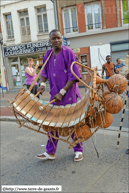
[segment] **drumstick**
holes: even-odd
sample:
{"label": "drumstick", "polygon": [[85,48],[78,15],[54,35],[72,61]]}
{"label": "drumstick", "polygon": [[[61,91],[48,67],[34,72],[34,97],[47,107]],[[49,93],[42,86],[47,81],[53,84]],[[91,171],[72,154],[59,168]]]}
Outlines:
{"label": "drumstick", "polygon": [[40,93],[39,91],[34,97],[34,98],[38,96]]}
{"label": "drumstick", "polygon": [[43,107],[45,107],[54,102],[55,102],[56,99],[54,99],[48,103]]}
{"label": "drumstick", "polygon": [[39,110],[43,110],[45,107],[54,102],[55,102],[56,99],[53,99],[53,100],[46,104],[47,105],[41,106],[40,105]]}

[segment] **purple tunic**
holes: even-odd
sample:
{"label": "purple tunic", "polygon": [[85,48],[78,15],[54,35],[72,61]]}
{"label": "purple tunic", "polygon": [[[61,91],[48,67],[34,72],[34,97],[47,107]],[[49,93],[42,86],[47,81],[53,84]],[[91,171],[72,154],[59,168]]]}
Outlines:
{"label": "purple tunic", "polygon": [[[31,85],[35,79],[37,75],[36,73],[32,76],[30,76],[26,71],[25,74],[27,79],[26,80],[26,85]],[[34,84],[37,85],[37,82]],[[30,71],[32,72],[31,68]],[[33,68],[33,70],[34,70],[34,69]]]}
{"label": "purple tunic", "polygon": [[[52,54],[46,65],[41,74],[41,76],[45,77],[45,78],[49,79],[50,89],[50,96],[51,94],[50,102],[58,92],[65,86],[68,81],[76,80],[76,78],[71,72],[70,67],[73,61],[77,61],[76,57],[73,51],[69,48],[65,46],[62,46],[61,52],[56,56],[56,59],[54,63],[54,53],[52,53]],[[80,99],[81,97],[77,81],[76,83],[74,83],[72,87],[68,90],[67,94],[63,97],[61,101],[57,103],[53,103],[53,104],[60,105],[72,104],[77,102],[77,95]],[[73,70],[78,77],[81,78],[80,71],[79,73],[79,68],[77,64],[74,64],[73,69]],[[47,58],[52,50],[51,48],[46,54],[43,59],[43,64]]]}

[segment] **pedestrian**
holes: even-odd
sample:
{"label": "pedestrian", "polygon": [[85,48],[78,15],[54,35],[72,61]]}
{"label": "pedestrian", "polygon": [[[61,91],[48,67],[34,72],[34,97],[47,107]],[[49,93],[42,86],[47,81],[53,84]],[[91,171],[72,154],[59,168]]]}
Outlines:
{"label": "pedestrian", "polygon": [[106,79],[109,79],[113,74],[114,76],[114,73],[118,74],[119,73],[116,69],[116,67],[115,63],[111,62],[111,56],[109,55],[106,56],[106,60],[107,62],[106,63],[102,65],[102,79],[104,75],[104,70],[106,74]]}
{"label": "pedestrian", "polygon": [[117,61],[116,67],[117,71],[123,70],[121,69],[124,67],[126,66],[122,63],[121,64],[121,59],[119,58],[117,58],[116,63]]}
{"label": "pedestrian", "polygon": [[[53,49],[53,52],[51,56],[41,74],[41,85],[39,89],[38,90],[41,94],[45,91],[46,83],[45,83],[47,79],[49,79],[50,89],[50,96],[51,94],[50,100],[55,99],[54,105],[59,105],[57,106],[63,105],[72,104],[77,102],[77,97],[81,98],[77,80],[73,74],[71,72],[70,67],[73,61],[77,61],[76,57],[74,53],[71,49],[66,46],[62,46],[62,36],[60,31],[56,29],[54,29],[49,33],[50,43],[51,43],[53,48],[48,51],[47,52],[43,59],[43,63],[45,62],[48,56]],[[55,159],[55,155],[57,147],[58,142],[59,141],[55,139],[50,137],[49,138],[47,142],[46,149],[47,150],[45,153],[39,154],[35,157],[43,160],[50,159]],[[81,161],[83,158],[83,146],[82,142],[78,144],[74,147],[73,147],[75,154],[74,161]],[[73,69],[76,75],[80,78],[81,78],[78,65],[76,63],[73,67]],[[56,136],[59,136],[57,132],[56,131]],[[72,139],[74,139],[74,135],[72,135]],[[53,132],[49,132],[52,134],[53,136]]]}
{"label": "pedestrian", "polygon": [[[28,90],[29,88],[33,82],[36,77],[37,76],[36,71],[39,65],[38,62],[36,65],[34,70],[33,65],[34,63],[33,58],[28,58],[28,65],[25,70],[25,74],[27,79],[26,80],[26,85]],[[35,96],[37,94],[38,86],[37,81],[31,91],[31,94],[32,92]],[[37,97],[39,98],[39,94]]]}

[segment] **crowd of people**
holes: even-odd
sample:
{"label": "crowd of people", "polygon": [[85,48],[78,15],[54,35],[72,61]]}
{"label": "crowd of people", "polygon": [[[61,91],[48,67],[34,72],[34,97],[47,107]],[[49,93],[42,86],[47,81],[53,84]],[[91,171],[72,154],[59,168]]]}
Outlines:
{"label": "crowd of people", "polygon": [[109,55],[106,56],[106,60],[107,62],[106,63],[102,65],[102,79],[104,76],[104,71],[106,75],[105,78],[108,79],[113,75],[116,73],[117,74],[119,74],[120,70],[126,66],[122,63],[120,58],[117,58],[116,60],[116,64],[112,62],[111,61],[111,56]]}

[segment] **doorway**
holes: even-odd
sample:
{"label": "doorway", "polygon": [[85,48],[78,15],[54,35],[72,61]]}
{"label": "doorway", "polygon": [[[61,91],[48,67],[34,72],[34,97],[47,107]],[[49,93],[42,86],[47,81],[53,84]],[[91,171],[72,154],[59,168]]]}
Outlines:
{"label": "doorway", "polygon": [[19,62],[12,62],[11,64],[11,68],[12,74],[13,84],[14,88],[20,88],[24,86],[22,84],[21,71]]}

